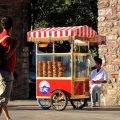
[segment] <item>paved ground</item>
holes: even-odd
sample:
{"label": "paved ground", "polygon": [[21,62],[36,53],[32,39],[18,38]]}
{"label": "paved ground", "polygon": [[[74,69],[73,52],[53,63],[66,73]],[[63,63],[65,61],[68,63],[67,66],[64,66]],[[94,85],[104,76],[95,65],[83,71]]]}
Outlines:
{"label": "paved ground", "polygon": [[[56,111],[51,109],[49,110],[40,110],[42,109],[38,107],[36,100],[24,100],[20,101],[21,100],[17,101],[11,101],[9,104],[9,110],[12,117],[12,120],[120,120],[120,106],[118,107],[105,107],[95,108],[87,107],[82,110],[74,110],[73,111],[72,106],[67,106],[65,110],[63,111]],[[3,114],[2,115],[0,118],[0,120],[5,120],[5,118]]]}

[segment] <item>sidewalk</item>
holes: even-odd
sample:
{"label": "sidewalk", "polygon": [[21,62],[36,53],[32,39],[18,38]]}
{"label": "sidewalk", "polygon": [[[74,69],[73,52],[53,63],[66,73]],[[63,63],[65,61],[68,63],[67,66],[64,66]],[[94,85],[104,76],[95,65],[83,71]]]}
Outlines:
{"label": "sidewalk", "polygon": [[[98,107],[92,108],[88,106],[88,107],[83,108],[83,110],[74,110],[72,106],[69,103],[68,105],[64,111],[56,111],[51,108],[48,110],[42,110],[38,105],[36,100],[17,100],[13,101],[10,101],[8,106],[10,113],[12,119],[15,120],[80,120],[99,120],[120,120],[120,106],[112,107]],[[5,120],[5,118],[3,114],[0,116],[0,120]]]}
{"label": "sidewalk", "polygon": [[[38,100],[13,100],[15,101],[10,101],[8,106],[11,108],[12,107],[17,107],[22,106],[20,107],[25,106],[23,107],[27,106],[28,108],[33,107],[35,108],[33,109],[41,109],[38,104],[37,101]],[[120,111],[120,106],[105,106],[95,107],[91,107],[91,105],[92,104],[88,103],[88,106],[84,107],[83,110],[96,110],[99,111],[97,110],[103,111],[101,110],[106,111]],[[68,108],[72,110],[73,108],[69,102],[66,108]]]}

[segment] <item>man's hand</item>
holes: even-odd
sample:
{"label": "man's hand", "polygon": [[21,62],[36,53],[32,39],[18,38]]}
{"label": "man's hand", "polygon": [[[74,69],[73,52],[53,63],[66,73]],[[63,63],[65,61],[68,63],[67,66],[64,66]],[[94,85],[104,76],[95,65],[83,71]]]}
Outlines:
{"label": "man's hand", "polygon": [[94,84],[94,80],[90,80],[89,83],[90,84]]}

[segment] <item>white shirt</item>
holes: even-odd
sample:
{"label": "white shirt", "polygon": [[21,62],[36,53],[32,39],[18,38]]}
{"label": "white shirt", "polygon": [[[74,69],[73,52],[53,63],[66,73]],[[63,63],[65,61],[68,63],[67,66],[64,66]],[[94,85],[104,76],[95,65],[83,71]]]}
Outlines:
{"label": "white shirt", "polygon": [[[98,71],[100,72],[97,72],[97,69],[95,69],[91,72],[90,79],[91,80],[97,81],[98,80],[102,79],[106,81],[108,80],[108,75],[105,69],[102,68]],[[101,87],[102,84],[91,84],[93,85],[97,85]]]}

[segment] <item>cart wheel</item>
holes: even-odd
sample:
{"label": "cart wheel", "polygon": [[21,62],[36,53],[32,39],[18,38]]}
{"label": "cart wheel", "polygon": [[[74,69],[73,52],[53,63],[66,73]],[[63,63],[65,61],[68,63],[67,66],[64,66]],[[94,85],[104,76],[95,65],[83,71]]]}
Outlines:
{"label": "cart wheel", "polygon": [[73,106],[74,109],[83,109],[81,108],[85,107],[86,103],[87,103],[87,99],[77,99],[75,100],[71,99],[70,101],[72,106]]}
{"label": "cart wheel", "polygon": [[41,108],[46,110],[50,108],[51,106],[50,99],[42,99],[38,98],[37,100],[38,104]]}
{"label": "cart wheel", "polygon": [[66,94],[62,91],[61,90],[57,90],[53,92],[51,96],[51,104],[53,108],[54,109],[58,111],[61,111],[65,109],[67,105],[68,102]]}

